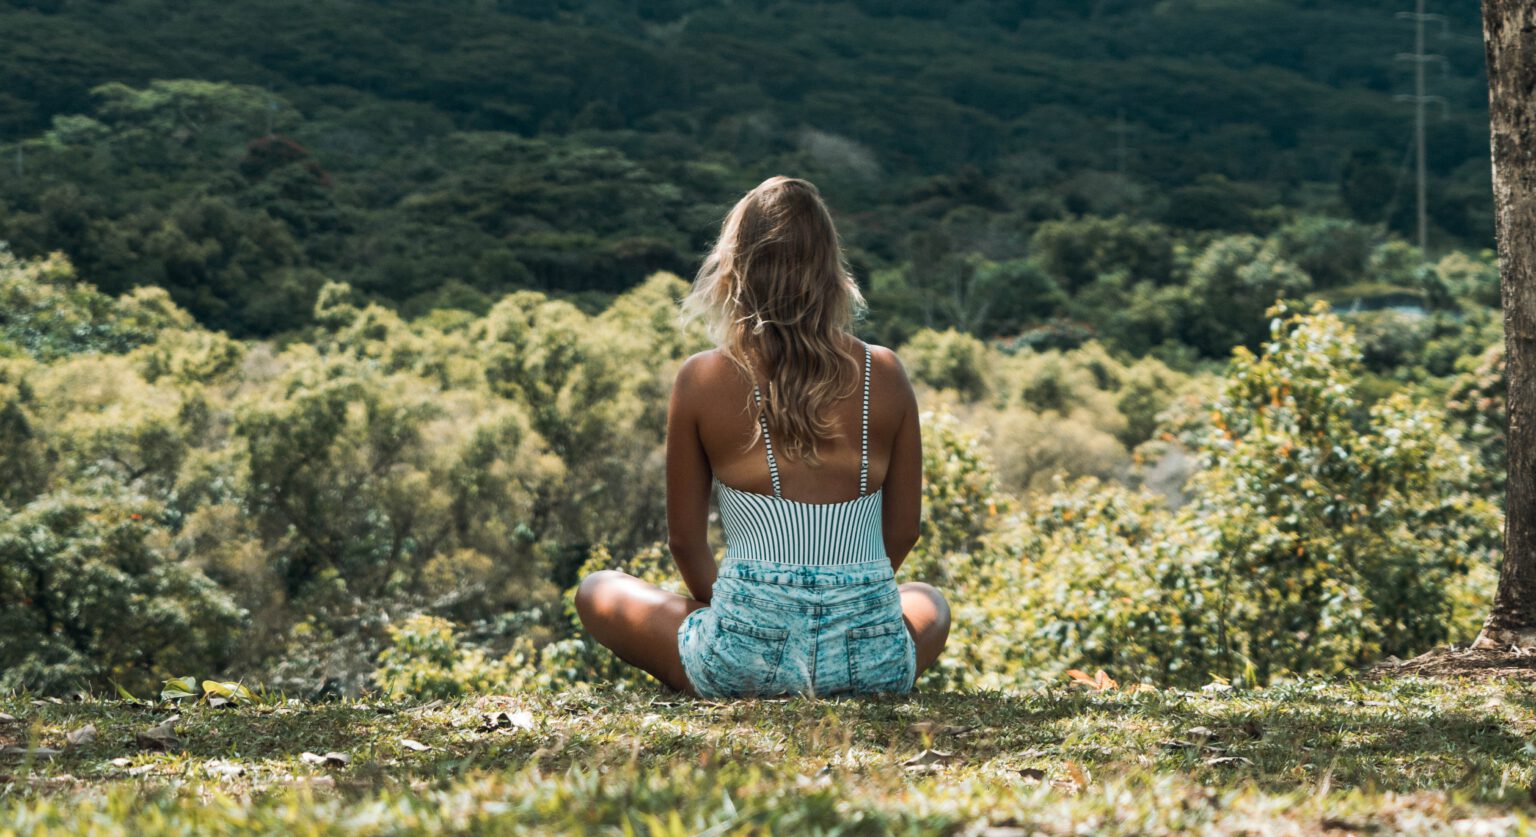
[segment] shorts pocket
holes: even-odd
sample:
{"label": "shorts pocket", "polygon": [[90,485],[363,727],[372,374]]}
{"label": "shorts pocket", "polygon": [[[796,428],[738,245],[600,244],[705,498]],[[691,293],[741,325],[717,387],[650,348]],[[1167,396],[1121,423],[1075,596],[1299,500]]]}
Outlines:
{"label": "shorts pocket", "polygon": [[723,615],[717,618],[715,639],[706,652],[706,661],[719,691],[730,696],[754,696],[773,692],[790,634],[787,628],[756,625]]}
{"label": "shorts pocket", "polygon": [[897,619],[874,625],[852,628],[846,633],[850,684],[853,690],[860,693],[909,692],[915,674],[909,661],[907,629],[903,620]]}

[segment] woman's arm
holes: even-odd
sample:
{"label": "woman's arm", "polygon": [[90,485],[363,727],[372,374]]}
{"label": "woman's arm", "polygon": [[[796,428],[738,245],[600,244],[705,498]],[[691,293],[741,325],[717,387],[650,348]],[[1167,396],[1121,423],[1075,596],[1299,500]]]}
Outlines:
{"label": "woman's arm", "polygon": [[711,471],[698,431],[698,411],[697,377],[700,355],[695,355],[683,363],[674,382],[669,406],[666,439],[666,500],[669,549],[693,598],[706,604],[710,602],[717,569],[709,543],[707,524]]}
{"label": "woman's arm", "polygon": [[918,410],[915,394],[903,367],[893,351],[881,350],[881,354],[889,355],[889,362],[880,364],[879,371],[899,383],[894,394],[901,404],[902,413],[883,487],[883,539],[886,552],[894,568],[898,569],[919,538],[922,500],[922,449]]}

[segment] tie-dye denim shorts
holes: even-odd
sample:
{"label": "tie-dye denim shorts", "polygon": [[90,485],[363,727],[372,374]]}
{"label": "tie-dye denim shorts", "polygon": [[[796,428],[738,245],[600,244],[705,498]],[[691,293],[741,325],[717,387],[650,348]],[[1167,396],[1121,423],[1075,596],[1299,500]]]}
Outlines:
{"label": "tie-dye denim shorts", "polygon": [[731,697],[797,694],[811,696],[910,692],[917,673],[915,643],[903,620],[899,591],[888,559],[834,567],[728,558],[721,564],[709,606],[690,613],[677,631],[683,669],[701,697]]}

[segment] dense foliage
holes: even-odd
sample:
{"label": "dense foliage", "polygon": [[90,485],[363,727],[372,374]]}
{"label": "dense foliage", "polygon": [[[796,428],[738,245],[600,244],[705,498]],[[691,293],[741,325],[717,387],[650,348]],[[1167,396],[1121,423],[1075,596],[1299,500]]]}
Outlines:
{"label": "dense foliage", "polygon": [[[681,591],[664,542],[662,446],[668,386],[680,362],[707,342],[677,318],[681,279],[659,273],[595,315],[533,291],[512,292],[481,314],[442,310],[409,322],[334,282],[323,287],[305,340],[242,343],[198,326],[158,288],[109,297],[77,278],[63,256],[33,262],[0,253],[0,297],[16,302],[0,313],[0,455],[9,478],[0,489],[0,686],[55,690],[112,680],[138,689],[192,668],[301,693],[449,695],[506,684],[548,685],[595,679],[644,680],[588,641],[569,603],[580,574],[612,565]],[[1356,332],[1321,302],[1309,314],[1277,306],[1260,352],[1238,348],[1223,376],[1189,376],[1148,357],[1132,363],[1093,342],[1071,349],[995,348],[963,333],[922,331],[899,349],[924,403],[924,529],[902,575],[932,581],[951,593],[957,618],[954,649],[927,681],[934,685],[1026,686],[1070,667],[1102,666],[1164,682],[1331,672],[1386,654],[1406,654],[1467,632],[1489,591],[1497,539],[1498,400],[1488,393],[1496,351],[1469,353],[1443,377],[1419,368],[1387,396],[1373,396]],[[1427,399],[1452,391],[1449,411]]]}
{"label": "dense foliage", "polygon": [[1213,675],[1266,682],[1279,674],[1329,674],[1392,654],[1405,655],[1474,633],[1489,600],[1499,541],[1500,506],[1483,491],[1476,453],[1458,443],[1438,408],[1402,393],[1368,407],[1358,401],[1359,354],[1355,341],[1338,317],[1319,310],[1305,316],[1280,310],[1271,324],[1272,338],[1259,357],[1239,349],[1210,415],[1195,419],[1169,444],[1192,447],[1200,462],[1182,506],[1170,510],[1159,497],[1087,478],[1034,497],[1022,514],[997,527],[986,548],[960,557],[951,575],[957,581],[956,652],[942,662],[938,682],[996,687],[1031,678],[1040,683],[1070,668],[1102,667],[1158,682],[1202,682]]}
{"label": "dense foliage", "polygon": [[[1233,342],[1263,340],[1260,315],[1276,291],[1292,294],[1372,283],[1375,295],[1423,291],[1374,248],[1413,229],[1413,203],[1401,159],[1413,110],[1393,97],[1407,91],[1411,29],[1385,0],[1234,2],[1078,0],[723,4],[711,0],[392,3],[352,0],[314,4],[250,2],[212,12],[157,0],[28,0],[0,6],[0,31],[23,33],[0,58],[0,239],[30,258],[59,250],[108,294],[156,284],[202,323],[244,337],[305,328],[322,285],[337,280],[410,316],[444,305],[482,312],[508,292],[525,288],[568,299],[589,313],[658,269],[688,275],[733,198],[771,173],[807,176],[822,186],[845,232],[856,273],[877,303],[871,333],[896,346],[924,327],[1050,343],[1094,336],[1127,352],[1222,359]],[[1474,2],[1437,0],[1448,27],[1430,46],[1445,59],[1433,87],[1447,107],[1428,127],[1433,248],[1479,250],[1491,244],[1483,63]]]}

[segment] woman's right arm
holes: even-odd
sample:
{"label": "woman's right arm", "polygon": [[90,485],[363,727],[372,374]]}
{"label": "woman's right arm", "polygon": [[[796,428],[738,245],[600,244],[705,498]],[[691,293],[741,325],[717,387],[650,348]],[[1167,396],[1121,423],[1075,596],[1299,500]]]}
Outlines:
{"label": "woman's right arm", "polygon": [[894,394],[902,409],[902,416],[892,449],[891,457],[884,482],[882,507],[884,547],[893,567],[898,569],[920,537],[920,525],[922,509],[922,448],[918,409],[915,393],[902,365],[894,352],[883,350],[890,362],[880,364],[888,379],[899,381]]}

